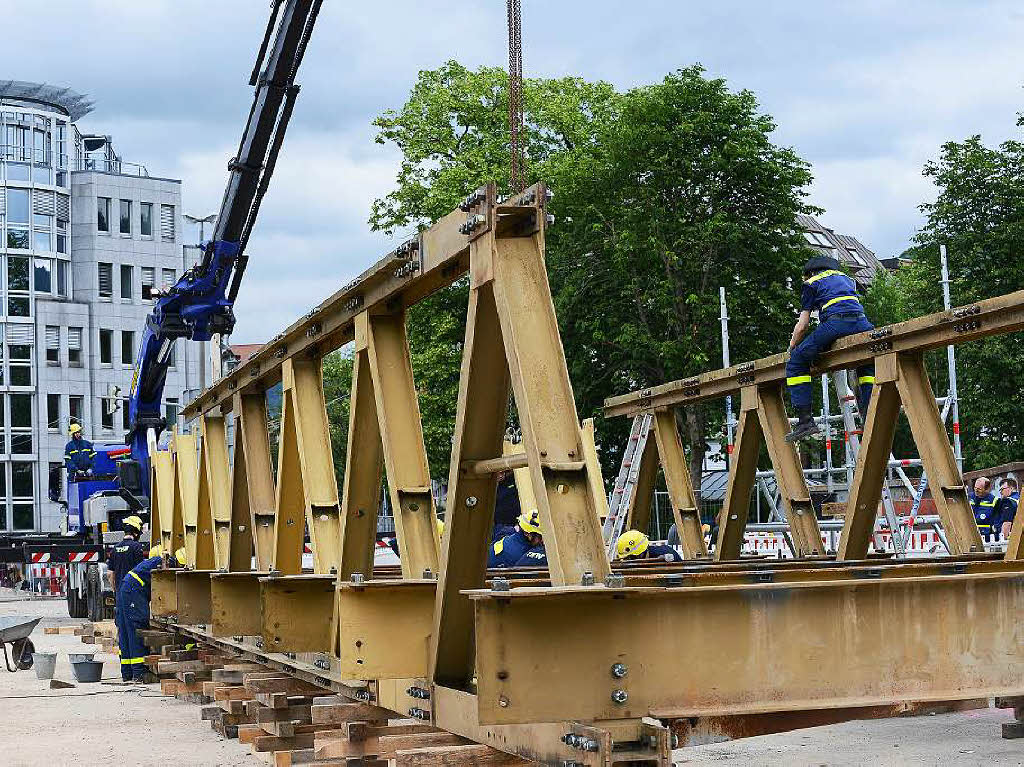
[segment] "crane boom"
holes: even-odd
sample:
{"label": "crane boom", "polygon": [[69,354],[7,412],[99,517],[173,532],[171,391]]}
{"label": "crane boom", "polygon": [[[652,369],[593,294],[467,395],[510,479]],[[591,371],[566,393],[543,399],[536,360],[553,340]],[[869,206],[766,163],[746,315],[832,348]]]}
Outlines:
{"label": "crane boom", "polygon": [[150,447],[167,424],[161,413],[161,400],[174,342],[179,338],[206,342],[215,334],[229,334],[235,325],[233,306],[247,260],[245,248],[270,181],[299,90],[295,78],[323,0],[273,0],[271,13],[249,84],[255,87],[254,98],[236,156],[228,164],[229,176],[211,241],[202,244],[202,258],[172,286],[161,294],[146,321],[128,403],[131,428],[127,438],[133,458],[141,464],[144,487],[148,495]]}

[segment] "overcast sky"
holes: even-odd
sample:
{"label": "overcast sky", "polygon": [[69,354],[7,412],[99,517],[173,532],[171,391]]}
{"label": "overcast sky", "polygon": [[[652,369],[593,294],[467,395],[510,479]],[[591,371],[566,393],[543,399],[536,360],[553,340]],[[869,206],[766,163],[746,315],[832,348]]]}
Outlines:
{"label": "overcast sky", "polygon": [[[920,169],[945,140],[981,133],[990,144],[1014,135],[1016,113],[1022,110],[1024,7],[1012,0],[805,2],[734,0],[697,1],[523,0],[524,69],[527,76],[577,75],[609,81],[621,89],[658,80],[668,72],[698,61],[734,88],[751,88],[779,125],[775,141],[791,146],[814,166],[813,202],[826,210],[825,225],[860,238],[882,258],[902,251],[922,221],[917,206],[934,194]],[[374,143],[371,122],[383,109],[399,107],[419,71],[454,57],[469,66],[507,63],[504,1],[384,0],[372,4],[326,0],[299,78],[302,90],[277,172],[248,251],[251,259],[236,310],[235,342],[263,342],[385,253],[388,242],[367,227],[370,201],[391,189],[399,160],[394,151]],[[267,0],[45,0],[45,15],[35,2],[2,2],[6,33],[0,53],[0,78],[50,82],[91,94],[98,106],[79,126],[84,132],[111,133],[124,159],[147,165],[151,174],[183,179],[185,211],[202,215],[216,211],[251,99],[248,77],[266,20]]]}

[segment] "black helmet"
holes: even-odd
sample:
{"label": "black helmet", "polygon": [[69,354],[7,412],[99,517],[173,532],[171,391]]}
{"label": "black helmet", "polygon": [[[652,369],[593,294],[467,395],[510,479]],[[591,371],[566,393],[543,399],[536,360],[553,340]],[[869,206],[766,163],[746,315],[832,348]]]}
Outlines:
{"label": "black helmet", "polygon": [[807,275],[826,270],[840,270],[840,264],[836,259],[828,256],[814,256],[807,261],[803,268],[803,274]]}

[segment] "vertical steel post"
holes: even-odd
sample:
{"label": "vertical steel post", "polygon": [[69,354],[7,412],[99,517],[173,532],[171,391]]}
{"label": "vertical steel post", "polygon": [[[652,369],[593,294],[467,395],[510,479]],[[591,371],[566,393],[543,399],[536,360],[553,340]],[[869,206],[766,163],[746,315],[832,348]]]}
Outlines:
{"label": "vertical steel post", "polygon": [[823,420],[823,433],[825,448],[825,466],[826,492],[832,493],[834,489],[832,473],[833,466],[831,453],[832,439],[832,429],[830,419],[829,392],[828,375],[824,373],[821,377]]}
{"label": "vertical steel post", "polygon": [[[961,472],[963,471],[963,461],[960,434],[960,422],[954,345],[947,345],[947,359],[949,383],[948,388],[948,397],[952,399],[953,441],[953,446],[956,462]],[[946,245],[940,244],[940,256],[943,296],[943,306],[948,312],[951,308],[950,281]]]}
{"label": "vertical steel post", "polygon": [[[720,313],[722,348],[722,356],[723,368],[731,367],[730,356],[730,344],[728,324],[729,320],[726,299],[726,290],[724,286],[720,286]],[[732,455],[736,422],[733,417],[732,402],[732,395],[727,395],[725,401],[726,433],[727,443],[726,452],[727,456],[726,461],[727,467]]]}

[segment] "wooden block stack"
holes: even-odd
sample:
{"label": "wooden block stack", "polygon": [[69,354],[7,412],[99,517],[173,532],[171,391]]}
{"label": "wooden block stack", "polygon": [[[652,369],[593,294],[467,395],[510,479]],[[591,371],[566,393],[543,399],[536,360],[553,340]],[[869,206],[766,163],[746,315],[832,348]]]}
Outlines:
{"label": "wooden block stack", "polygon": [[81,641],[86,644],[93,644],[98,645],[98,649],[104,652],[112,652],[117,643],[117,629],[114,621],[102,621],[84,625],[81,629],[76,629],[75,634],[81,637]]}
{"label": "wooden block stack", "polygon": [[88,624],[82,624],[78,626],[70,625],[72,626],[48,627],[44,628],[44,634],[51,635],[76,635],[81,636],[85,628]]}
{"label": "wooden block stack", "polygon": [[1014,717],[1014,721],[1002,724],[1002,737],[1005,739],[1013,739],[1024,738],[1024,696],[1018,696],[1014,697],[999,697],[995,698],[995,707],[1003,709],[1013,709]]}

